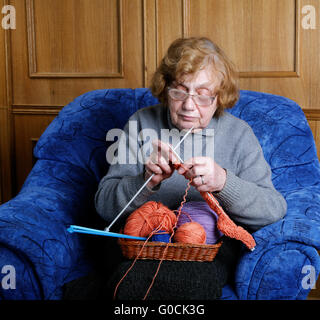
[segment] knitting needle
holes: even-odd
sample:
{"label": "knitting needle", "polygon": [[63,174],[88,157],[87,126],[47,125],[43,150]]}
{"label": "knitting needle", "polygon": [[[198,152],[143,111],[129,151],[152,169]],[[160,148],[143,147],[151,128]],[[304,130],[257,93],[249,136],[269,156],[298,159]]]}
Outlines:
{"label": "knitting needle", "polygon": [[[155,174],[156,173],[153,173],[142,186],[133,197],[121,211],[116,217],[110,224],[109,226],[104,229],[105,231],[109,232],[109,231],[111,227],[123,213],[135,199],[145,187],[148,184]],[[172,150],[176,153],[175,151],[185,139],[193,129],[195,127],[191,127],[193,128],[190,128],[180,141],[175,147],[174,149],[169,145]]]}
{"label": "knitting needle", "polygon": [[[183,164],[184,162],[181,158],[176,152],[175,149],[174,150],[170,144],[169,146],[170,148],[176,156],[181,163]],[[212,198],[213,197],[211,193],[209,192],[205,192]]]}

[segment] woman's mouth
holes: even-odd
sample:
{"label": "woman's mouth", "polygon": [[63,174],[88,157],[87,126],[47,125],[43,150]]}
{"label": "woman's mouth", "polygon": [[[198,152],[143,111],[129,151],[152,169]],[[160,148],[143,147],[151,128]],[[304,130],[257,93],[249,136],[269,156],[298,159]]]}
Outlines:
{"label": "woman's mouth", "polygon": [[178,115],[185,121],[194,121],[195,117],[183,115]]}

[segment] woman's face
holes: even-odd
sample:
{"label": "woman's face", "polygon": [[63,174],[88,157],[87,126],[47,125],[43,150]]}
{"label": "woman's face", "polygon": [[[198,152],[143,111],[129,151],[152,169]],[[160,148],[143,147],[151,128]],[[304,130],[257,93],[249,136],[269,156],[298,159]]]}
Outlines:
{"label": "woman's face", "polygon": [[[197,105],[191,96],[188,96],[185,101],[174,100],[168,94],[168,102],[170,113],[172,123],[180,130],[192,128],[192,126],[196,129],[204,129],[208,125],[214,114],[217,108],[217,97],[211,100],[211,104],[207,105]],[[213,75],[212,68],[207,67],[192,75],[187,75],[176,81],[170,87],[184,91],[192,95],[201,95],[214,96],[214,90],[219,84],[218,78]]]}

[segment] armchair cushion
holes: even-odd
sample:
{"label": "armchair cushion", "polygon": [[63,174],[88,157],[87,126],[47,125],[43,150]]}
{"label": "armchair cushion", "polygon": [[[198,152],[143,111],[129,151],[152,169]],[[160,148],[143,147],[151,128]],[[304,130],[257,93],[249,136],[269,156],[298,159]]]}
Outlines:
{"label": "armchair cushion", "polygon": [[13,199],[0,207],[0,265],[12,265],[15,269],[17,286],[15,290],[3,290],[3,295],[6,299],[10,298],[21,299],[57,299],[62,297],[62,289],[61,284],[84,274],[90,269],[90,260],[85,250],[89,246],[83,237],[71,237],[65,228],[72,223],[85,223],[88,219],[87,214],[94,211],[90,200],[94,195],[95,181],[83,169],[61,162],[49,160],[39,160],[35,165],[20,193]]}

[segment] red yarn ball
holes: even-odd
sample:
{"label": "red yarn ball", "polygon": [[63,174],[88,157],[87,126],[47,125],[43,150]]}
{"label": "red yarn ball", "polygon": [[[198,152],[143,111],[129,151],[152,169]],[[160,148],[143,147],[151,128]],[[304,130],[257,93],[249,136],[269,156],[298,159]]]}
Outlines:
{"label": "red yarn ball", "polygon": [[153,201],[149,201],[133,212],[131,214],[127,219],[123,232],[125,234],[140,237],[145,237],[149,236],[152,231],[157,228],[161,225],[161,229],[172,233],[175,225],[177,221],[176,216],[173,211],[161,203]]}
{"label": "red yarn ball", "polygon": [[174,237],[174,241],[177,242],[195,244],[205,244],[206,242],[206,234],[205,230],[202,225],[197,222],[187,222],[180,226],[176,231]]}

